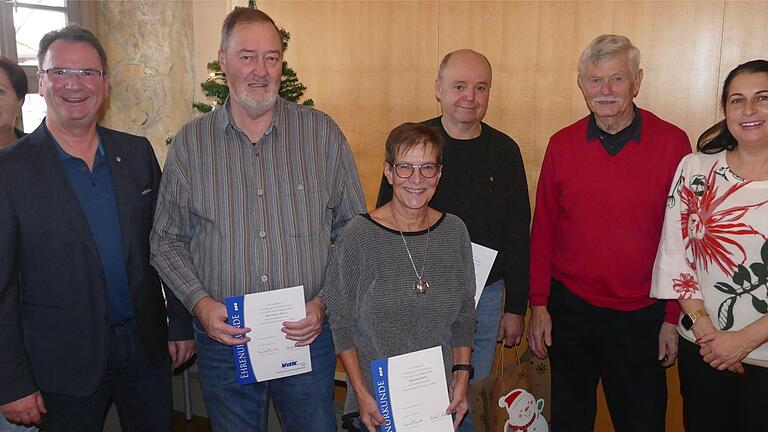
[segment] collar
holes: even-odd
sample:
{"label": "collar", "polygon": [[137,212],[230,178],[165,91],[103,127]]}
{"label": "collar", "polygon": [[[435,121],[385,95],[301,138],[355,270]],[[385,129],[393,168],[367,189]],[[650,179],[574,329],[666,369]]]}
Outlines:
{"label": "collar", "polygon": [[[63,150],[58,142],[48,129],[44,119],[43,122],[43,126],[45,131],[52,142],[54,143],[54,147],[59,158],[59,160],[64,160],[76,158]],[[97,160],[98,156],[105,157],[105,151],[103,141],[97,127],[97,134],[99,138],[97,150]]]}
{"label": "collar", "polygon": [[532,424],[535,420],[537,416],[537,412],[534,412],[530,420],[527,424],[522,426],[518,426],[510,424],[508,419],[505,429],[505,432],[508,431],[527,431],[528,429]]}
{"label": "collar", "polygon": [[[469,138],[457,138],[450,135],[447,131],[443,123],[444,114],[440,116],[435,118],[435,124],[430,126],[436,126],[443,132],[444,136],[451,140],[458,142],[469,142],[480,139],[487,134],[488,127],[483,121],[479,121],[480,128],[480,132],[477,137]],[[432,120],[423,122],[429,124]]]}
{"label": "collar", "polygon": [[596,122],[594,113],[590,113],[587,125],[587,141],[609,137],[613,141],[623,144],[631,140],[638,142],[640,142],[640,137],[642,121],[642,116],[637,106],[633,103],[634,118],[630,124],[620,131],[614,134],[609,133],[600,129]]}
{"label": "collar", "polygon": [[[268,136],[274,131],[278,131],[280,125],[284,124],[284,111],[286,102],[282,97],[277,96],[270,123],[267,127],[262,138]],[[244,133],[235,123],[231,113],[231,95],[226,98],[222,108],[217,108],[215,111],[225,126],[225,133],[233,132]]]}
{"label": "collar", "polygon": [[17,139],[21,138],[27,134],[16,128],[14,128],[14,131]]}

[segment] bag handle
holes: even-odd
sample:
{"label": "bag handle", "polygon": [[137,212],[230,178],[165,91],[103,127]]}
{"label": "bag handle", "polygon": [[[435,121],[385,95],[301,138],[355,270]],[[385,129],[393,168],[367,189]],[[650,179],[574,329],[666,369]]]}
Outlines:
{"label": "bag handle", "polygon": [[[501,354],[496,361],[493,368],[493,374],[497,375],[501,375],[504,363],[503,358],[504,360],[504,353],[506,350],[502,344]],[[516,345],[513,347],[515,352],[516,363],[519,367],[521,364],[521,359],[519,353],[518,346]]]}
{"label": "bag handle", "polygon": [[[516,365],[519,366],[521,365],[521,359],[517,345],[516,344],[513,348],[515,352]],[[502,349],[502,360],[503,358],[503,354],[505,350],[504,346]]]}

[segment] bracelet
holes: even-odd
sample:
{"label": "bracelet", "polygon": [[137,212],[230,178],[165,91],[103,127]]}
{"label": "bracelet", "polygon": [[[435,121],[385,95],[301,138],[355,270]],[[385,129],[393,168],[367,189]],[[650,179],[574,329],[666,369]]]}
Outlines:
{"label": "bracelet", "polygon": [[469,372],[469,377],[470,381],[473,378],[474,374],[474,368],[472,365],[468,364],[457,364],[452,367],[452,372],[461,371],[465,371]]}

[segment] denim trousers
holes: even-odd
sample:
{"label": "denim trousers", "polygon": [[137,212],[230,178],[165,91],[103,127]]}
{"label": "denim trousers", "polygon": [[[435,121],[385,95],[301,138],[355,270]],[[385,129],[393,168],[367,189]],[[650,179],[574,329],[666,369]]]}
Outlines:
{"label": "denim trousers", "polygon": [[284,432],[310,431],[329,432],[336,431],[336,418],[333,404],[334,378],[336,359],[332,337],[327,319],[321,333],[310,346],[312,372],[246,385],[239,385],[231,346],[226,346],[209,338],[199,320],[195,317],[193,324],[198,350],[198,365],[203,395],[213,431],[241,431],[266,432],[268,425],[269,401],[273,400]]}
{"label": "denim trousers", "polygon": [[7,421],[4,416],[0,415],[0,432],[37,432],[38,430],[37,428],[32,426],[28,427],[21,425],[15,424]]}
{"label": "denim trousers", "polygon": [[157,367],[150,362],[145,353],[138,335],[138,330],[133,321],[111,327],[110,350],[107,368],[101,384],[94,394],[84,397],[78,397],[42,391],[42,396],[48,412],[44,417],[44,431],[49,432],[101,432],[110,402],[114,401],[117,408],[122,431],[151,432],[149,431],[166,432],[171,428],[172,409],[170,360],[167,356],[161,366]]}
{"label": "denim trousers", "polygon": [[[502,316],[504,300],[504,283],[501,279],[485,287],[476,308],[477,324],[473,344],[471,363],[475,371],[473,382],[486,377],[490,374],[493,364],[496,348],[499,323]],[[471,432],[473,428],[473,421],[470,409],[459,427],[458,432]]]}

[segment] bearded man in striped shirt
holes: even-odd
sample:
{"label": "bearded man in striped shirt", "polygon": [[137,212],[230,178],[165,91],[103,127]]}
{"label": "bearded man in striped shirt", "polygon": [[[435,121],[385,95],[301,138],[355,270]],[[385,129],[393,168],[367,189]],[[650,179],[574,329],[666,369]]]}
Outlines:
{"label": "bearded man in striped shirt", "polygon": [[[193,314],[203,395],[214,430],[267,430],[268,400],[273,398],[285,431],[336,431],[333,401],[335,354],[322,299],[322,283],[332,241],[350,218],[365,211],[364,198],[353,157],[345,137],[331,118],[319,111],[278,98],[283,60],[282,40],[272,19],[257,9],[237,8],[224,19],[218,60],[227,79],[231,94],[223,106],[183,126],[174,139],[167,158],[158,201],[152,239],[152,262],[168,285]],[[246,331],[229,325],[223,300],[227,297],[297,286],[303,284],[307,315],[303,320],[284,323],[283,332],[299,346],[310,346],[312,372],[241,386],[237,381],[231,346],[249,340],[236,338]]]}

